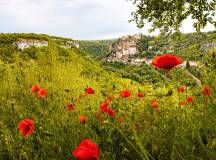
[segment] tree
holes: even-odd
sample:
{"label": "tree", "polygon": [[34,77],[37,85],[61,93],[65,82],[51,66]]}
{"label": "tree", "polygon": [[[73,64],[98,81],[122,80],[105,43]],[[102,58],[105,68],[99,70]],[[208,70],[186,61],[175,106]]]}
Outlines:
{"label": "tree", "polygon": [[140,52],[144,51],[148,49],[148,41],[153,39],[153,37],[148,36],[144,36],[142,35],[141,39],[138,40],[137,45],[139,49],[139,53]]}
{"label": "tree", "polygon": [[136,11],[132,12],[133,19],[129,21],[134,21],[137,25],[137,27],[142,28],[144,27],[146,22],[148,22],[152,24],[152,29],[151,27],[150,31],[154,31],[158,29],[162,32],[166,33],[175,31],[179,31],[179,29],[181,26],[182,22],[186,19],[191,16],[191,18],[195,21],[193,25],[196,29],[198,32],[207,25],[208,22],[212,24],[216,27],[216,11],[215,13],[216,7],[216,0],[129,0],[134,2],[132,3],[137,6],[136,7]]}

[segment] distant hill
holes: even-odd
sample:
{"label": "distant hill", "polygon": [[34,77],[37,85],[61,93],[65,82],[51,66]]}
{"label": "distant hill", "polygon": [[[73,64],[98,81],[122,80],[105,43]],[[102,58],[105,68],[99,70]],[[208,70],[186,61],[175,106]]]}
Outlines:
{"label": "distant hill", "polygon": [[[190,64],[190,71],[194,74],[198,76],[198,70],[197,63],[202,62],[203,64],[203,57],[210,51],[216,49],[216,30],[211,32],[203,33],[191,33],[185,34],[181,33],[169,35],[148,36],[142,35],[132,35],[124,36],[116,40],[84,41],[80,42],[81,49],[85,50],[89,55],[95,58],[100,60],[106,70],[112,71],[120,74],[124,77],[130,78],[137,81],[141,83],[149,82],[152,83],[156,83],[165,80],[164,74],[160,71],[155,71],[149,64],[154,56],[169,53],[177,55],[181,57],[185,60],[184,65]],[[185,76],[189,80],[184,82],[190,84],[196,84],[193,78],[186,74]],[[183,73],[185,69],[180,70],[175,71]]]}
{"label": "distant hill", "polygon": [[[92,58],[99,60],[101,60],[96,63],[100,63],[100,67],[102,67],[109,72],[114,72],[121,77],[132,79],[140,83],[154,83],[165,82],[170,77],[163,76],[166,74],[162,71],[156,70],[148,64],[146,62],[156,55],[170,52],[180,56],[186,60],[202,61],[202,55],[210,49],[214,49],[215,39],[215,32],[210,32],[199,34],[196,33],[190,34],[172,35],[164,37],[162,36],[152,37],[140,35],[129,36],[125,36],[119,39],[91,41],[79,41],[68,38],[56,37],[43,34],[35,34],[31,33],[27,34],[0,34],[0,60],[10,63],[16,61],[17,58],[26,59],[24,60],[33,59],[37,60],[41,55],[41,53],[50,55],[46,53],[52,48],[52,50],[57,50],[57,53],[62,61],[67,61],[70,52],[76,52],[80,56],[92,61]],[[188,80],[184,82],[194,86],[195,82],[189,75],[184,75]],[[199,75],[196,67],[191,66],[191,70],[195,75]],[[184,70],[176,69],[175,72],[184,72]],[[121,53],[121,56],[115,56]],[[131,49],[127,49],[128,46]]]}
{"label": "distant hill", "polygon": [[102,58],[107,55],[108,51],[109,53],[109,48],[110,44],[112,44],[116,43],[117,40],[116,39],[113,39],[109,40],[97,40],[89,41],[91,40],[87,41],[79,41],[80,47],[82,50],[87,52],[95,58],[99,58],[98,59]]}
{"label": "distant hill", "polygon": [[[129,63],[133,61],[132,59],[141,58],[148,57],[146,58],[151,58],[159,54],[169,53],[173,53],[182,57],[188,60],[195,60],[199,59],[199,57],[202,51],[206,51],[210,49],[216,48],[216,31],[213,31],[205,33],[191,33],[185,34],[181,33],[169,35],[163,36],[165,35],[152,36],[138,35],[134,35],[124,36],[116,40],[84,41],[80,41],[81,48],[89,53],[95,57],[100,57],[100,59],[106,58],[110,61],[120,61],[124,63],[129,61]],[[197,54],[191,54],[196,53]]]}

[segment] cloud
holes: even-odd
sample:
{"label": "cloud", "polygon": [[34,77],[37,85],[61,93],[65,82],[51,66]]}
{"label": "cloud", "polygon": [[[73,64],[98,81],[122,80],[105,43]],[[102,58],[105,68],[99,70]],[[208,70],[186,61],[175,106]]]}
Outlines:
{"label": "cloud", "polygon": [[134,23],[128,23],[128,20],[132,18],[130,14],[135,8],[130,1],[122,0],[86,0],[82,1],[78,0],[6,0],[0,0],[0,32],[27,32],[42,33],[74,38],[75,39],[99,39],[116,38],[124,35],[137,33],[142,32],[147,34],[148,26],[141,30],[138,29]]}

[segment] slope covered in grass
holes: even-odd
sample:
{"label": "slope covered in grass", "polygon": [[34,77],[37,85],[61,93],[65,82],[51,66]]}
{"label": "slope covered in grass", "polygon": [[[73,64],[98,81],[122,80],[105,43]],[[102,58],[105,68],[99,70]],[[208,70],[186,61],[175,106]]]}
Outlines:
{"label": "slope covered in grass", "polygon": [[[2,58],[0,64],[0,159],[75,159],[71,153],[81,141],[88,138],[96,142],[100,151],[100,160],[110,160],[115,159],[119,160],[162,159],[216,159],[216,147],[215,90],[215,58],[214,54],[210,53],[204,57],[207,66],[203,65],[199,70],[199,75],[202,82],[202,86],[193,86],[183,82],[185,77],[180,69],[175,69],[168,74],[169,79],[163,81],[163,83],[151,84],[140,84],[129,79],[121,78],[118,74],[106,71],[96,62],[91,59],[78,49],[66,49],[62,48],[51,39],[50,46],[41,48],[29,48],[22,51],[14,49],[13,55],[10,60]],[[30,119],[34,121],[34,126],[33,133],[25,137],[21,134],[18,124],[24,119]],[[37,92],[32,92],[32,86],[37,85],[47,90],[48,94],[41,99]],[[211,90],[211,94],[206,97],[203,93],[203,86],[208,84]],[[113,110],[113,113],[102,110],[101,106],[102,102],[106,102],[109,108]],[[86,94],[85,88],[90,87],[94,90],[94,94]],[[80,116],[86,116],[86,123],[80,123]],[[178,87],[183,85],[184,90],[183,94],[178,92]],[[136,96],[139,90],[145,96]],[[68,108],[68,104],[72,104],[73,108]],[[120,94],[121,90],[126,91]]]}

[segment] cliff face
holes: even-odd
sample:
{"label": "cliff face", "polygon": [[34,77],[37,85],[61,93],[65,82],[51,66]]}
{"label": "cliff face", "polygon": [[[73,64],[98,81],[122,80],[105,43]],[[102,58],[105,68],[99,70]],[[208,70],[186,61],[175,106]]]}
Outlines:
{"label": "cliff face", "polygon": [[[25,39],[19,38],[14,44],[17,48],[22,50],[26,48],[33,47],[31,46],[38,47],[45,47],[49,45],[49,42],[44,40],[27,39]],[[70,48],[74,47],[79,48],[79,43],[74,41],[62,41],[64,42],[59,42],[61,47],[66,48]],[[54,39],[55,41],[57,40],[55,39]]]}
{"label": "cliff face", "polygon": [[78,42],[70,41],[66,41],[62,43],[61,46],[61,47],[66,48],[70,48],[74,47],[79,48],[79,43]]}
{"label": "cliff face", "polygon": [[18,41],[13,44],[16,45],[17,48],[22,50],[29,47],[33,46],[37,47],[41,47],[48,46],[48,41],[36,40],[30,39],[26,40],[28,39],[20,39],[22,38],[18,39]]}
{"label": "cliff face", "polygon": [[130,55],[134,55],[138,53],[138,48],[137,44],[138,40],[142,37],[139,35],[135,35],[131,36],[125,36],[119,39],[117,43],[114,45],[110,45],[109,48],[109,52],[113,54],[108,58],[108,61],[128,61],[129,54]]}

